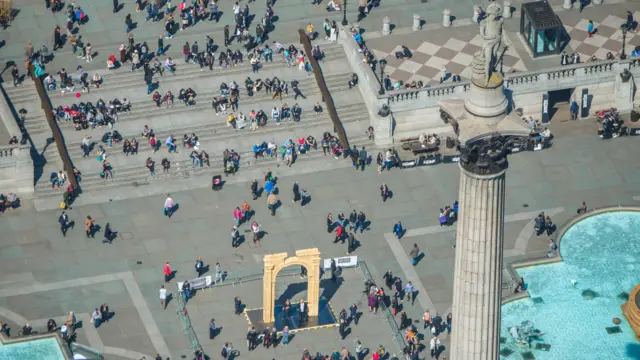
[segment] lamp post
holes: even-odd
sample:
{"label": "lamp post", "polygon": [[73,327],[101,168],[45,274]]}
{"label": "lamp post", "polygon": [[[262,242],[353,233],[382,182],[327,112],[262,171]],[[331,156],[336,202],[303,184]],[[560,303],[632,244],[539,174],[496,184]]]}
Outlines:
{"label": "lamp post", "polygon": [[380,88],[378,92],[380,96],[385,94],[384,83],[384,67],[386,66],[387,62],[386,60],[382,59],[378,62],[380,66]]}
{"label": "lamp post", "polygon": [[625,50],[626,44],[626,36],[628,29],[628,28],[627,24],[623,24],[622,26],[621,24],[622,38],[622,51],[620,57],[621,60],[625,60],[626,58],[626,54]]}
{"label": "lamp post", "polygon": [[347,26],[348,25],[347,14],[346,16],[347,8],[347,0],[344,0],[343,13],[343,17],[342,24],[343,26]]}

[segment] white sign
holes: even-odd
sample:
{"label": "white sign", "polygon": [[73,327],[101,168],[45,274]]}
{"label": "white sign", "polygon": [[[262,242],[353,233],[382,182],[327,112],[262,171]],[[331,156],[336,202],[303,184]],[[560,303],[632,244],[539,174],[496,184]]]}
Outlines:
{"label": "white sign", "polygon": [[[348,256],[344,257],[332,258],[335,260],[337,269],[338,268],[343,268],[356,267],[358,262],[358,256]],[[331,268],[331,258],[329,259],[324,259],[323,262],[323,270],[330,270]]]}

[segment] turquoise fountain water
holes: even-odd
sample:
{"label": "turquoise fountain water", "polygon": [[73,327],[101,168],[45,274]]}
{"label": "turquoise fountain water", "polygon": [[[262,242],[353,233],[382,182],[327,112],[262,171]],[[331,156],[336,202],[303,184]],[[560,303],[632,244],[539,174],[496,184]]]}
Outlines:
{"label": "turquoise fountain water", "polygon": [[[500,359],[522,359],[522,352],[531,351],[535,358],[541,360],[573,359],[590,360],[609,360],[640,359],[640,345],[622,314],[620,307],[626,300],[623,295],[640,282],[640,212],[625,211],[600,214],[585,219],[572,226],[563,236],[560,243],[560,249],[564,261],[559,263],[521,268],[516,271],[524,278],[530,297],[503,305],[502,310],[501,336],[503,341],[501,349],[510,348],[514,353]],[[524,321],[531,321],[543,334],[540,342],[534,340],[532,348],[526,350],[516,345],[509,332],[508,328],[520,324]],[[610,335],[605,328],[616,326],[611,322],[614,317],[621,318],[620,333]],[[534,348],[537,342],[551,345],[548,351]]]}
{"label": "turquoise fountain water", "polygon": [[55,338],[44,338],[46,339],[41,339],[6,345],[0,344],[0,360],[65,360],[64,356]]}

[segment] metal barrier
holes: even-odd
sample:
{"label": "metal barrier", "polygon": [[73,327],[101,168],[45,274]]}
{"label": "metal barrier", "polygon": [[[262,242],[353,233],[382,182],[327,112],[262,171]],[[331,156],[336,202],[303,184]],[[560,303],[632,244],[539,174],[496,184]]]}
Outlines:
{"label": "metal barrier", "polygon": [[[391,358],[399,358],[403,357],[408,360],[409,360],[409,355],[404,353],[404,349],[407,347],[407,343],[406,343],[402,333],[397,324],[391,312],[383,301],[380,305],[385,322],[387,322],[391,329],[391,336],[396,344],[400,350],[400,353],[391,355]],[[361,271],[365,280],[370,281],[376,283],[367,266],[365,260],[358,260],[358,264],[357,268]]]}
{"label": "metal barrier", "polygon": [[[312,55],[312,46],[310,40],[303,29],[299,29],[300,41],[304,48],[309,62],[312,66],[316,81],[321,92],[323,101],[326,105],[326,109],[333,123],[335,132],[337,133],[342,147],[347,151],[350,149],[349,143],[343,125],[340,120],[334,105],[333,100],[324,79],[322,71],[316,59]],[[349,81],[346,78],[345,81]]]}

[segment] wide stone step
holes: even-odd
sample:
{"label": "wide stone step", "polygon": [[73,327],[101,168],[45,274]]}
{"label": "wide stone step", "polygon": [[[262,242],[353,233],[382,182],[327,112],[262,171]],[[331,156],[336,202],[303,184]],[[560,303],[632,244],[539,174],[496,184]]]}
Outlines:
{"label": "wide stone step", "polygon": [[[306,137],[310,134],[319,139],[325,131],[331,131],[334,127],[326,120],[308,124],[297,123],[278,126],[269,132],[265,131],[239,131],[231,130],[233,134],[215,134],[200,138],[200,144],[199,149],[213,155],[222,154],[225,149],[234,149],[238,151],[252,152],[253,144],[272,141],[279,146],[289,139],[295,140],[301,137]],[[156,160],[166,157],[171,161],[188,156],[192,150],[182,148],[182,142],[178,141],[178,153],[168,153],[168,148],[163,145],[156,154],[145,142],[140,146],[138,154],[129,156],[123,153],[120,143],[116,148],[106,149],[109,161],[115,169],[132,166],[143,166],[146,158],[150,157]],[[347,133],[356,136],[365,134],[365,130],[370,122],[366,116],[362,115],[343,120],[343,125]],[[82,171],[96,171],[100,170],[100,165],[95,159],[95,153],[91,152],[91,157],[81,158],[80,148],[76,148],[73,163]]]}
{"label": "wide stone step", "polygon": [[[324,112],[318,116],[312,115],[307,116],[300,121],[291,125],[285,124],[278,126],[269,120],[267,126],[260,128],[254,132],[251,132],[249,124],[243,129],[236,131],[233,127],[227,126],[221,122],[155,131],[156,138],[164,144],[164,140],[170,135],[175,135],[177,144],[181,144],[180,134],[190,134],[195,133],[199,138],[200,142],[212,140],[227,140],[252,134],[263,135],[270,134],[285,130],[290,130],[300,128],[309,128],[320,125],[324,126],[331,127],[332,123],[328,113]],[[364,103],[348,105],[337,109],[339,115],[343,123],[358,121],[367,121],[369,117],[368,113],[364,110]],[[74,142],[67,145],[68,152],[73,159],[82,158],[81,142]],[[124,139],[130,139],[134,138],[138,139],[140,144],[139,151],[150,150],[150,146],[144,137],[140,138],[140,133],[134,134],[122,134]],[[110,157],[116,156],[120,154],[124,155],[122,151],[109,152]],[[101,143],[100,139],[96,139],[96,143]],[[120,148],[122,144],[116,146]]]}
{"label": "wide stone step", "polygon": [[[159,109],[156,105],[150,98],[146,101],[131,103],[132,111],[130,114],[123,113],[119,114],[119,121],[125,121],[142,112],[146,115],[163,115],[175,113],[185,114],[185,110],[192,111],[196,109],[211,108],[212,97],[220,95],[219,89],[209,91],[196,93],[196,104],[185,108],[177,98],[177,93],[174,98],[175,106],[171,108],[167,108],[162,105]],[[348,74],[344,74],[325,75],[325,81],[333,93],[340,91],[343,89],[348,89]],[[254,92],[254,96],[249,97],[243,87],[240,91],[239,103],[242,105],[262,102],[271,100],[271,96],[266,94],[263,90],[259,92]],[[314,77],[307,77],[299,82],[299,87],[301,91],[305,96],[320,93],[320,92]],[[44,114],[25,118],[25,127],[29,123],[37,123],[46,120]],[[63,128],[67,127],[71,128],[75,125],[70,121],[62,121],[60,125]],[[95,105],[98,98],[94,98],[90,101]],[[74,100],[70,99],[68,105],[73,104]],[[55,107],[63,104],[54,104]],[[294,93],[290,88],[290,94]]]}
{"label": "wide stone step", "polygon": [[[172,161],[169,174],[163,175],[160,163],[156,163],[156,176],[150,176],[149,171],[145,166],[118,169],[114,169],[115,178],[106,181],[95,174],[84,173],[81,185],[84,193],[102,191],[118,188],[135,187],[160,181],[218,174],[223,174],[223,162],[221,157],[210,157],[211,166],[193,169],[190,160],[186,157],[181,161]],[[251,152],[240,153],[241,158],[239,172],[245,169],[258,166],[275,166],[283,161],[276,158],[266,158],[255,161]],[[62,196],[63,192],[61,189],[51,189],[50,183],[46,181],[37,183],[35,193],[37,197]],[[330,158],[330,155],[324,155],[321,149],[298,156],[296,163],[303,161],[305,162],[325,158]],[[367,137],[350,140],[351,143],[373,149],[373,143]]]}
{"label": "wide stone step", "polygon": [[[243,64],[237,66],[225,68],[216,68],[212,71],[207,70],[201,71],[199,65],[187,64],[182,63],[178,59],[178,67],[176,71],[176,75],[171,77],[171,81],[180,81],[198,79],[202,79],[246,73],[251,73],[252,69],[248,61]],[[89,94],[103,94],[110,91],[138,86],[141,84],[141,68],[135,73],[124,69],[131,69],[125,64],[121,70],[117,70],[112,74],[103,76],[103,86],[97,89],[92,88]],[[334,46],[324,50],[325,54],[325,60],[334,60],[344,56],[344,52],[342,46]],[[280,58],[281,55],[274,55],[274,62],[262,63],[262,70],[268,70],[282,68],[287,66]],[[9,95],[17,101],[25,101],[37,99],[37,92],[18,92]],[[48,94],[52,102],[55,102],[59,99],[65,98],[60,91],[52,91]],[[80,87],[76,87],[79,92]]]}

